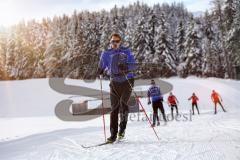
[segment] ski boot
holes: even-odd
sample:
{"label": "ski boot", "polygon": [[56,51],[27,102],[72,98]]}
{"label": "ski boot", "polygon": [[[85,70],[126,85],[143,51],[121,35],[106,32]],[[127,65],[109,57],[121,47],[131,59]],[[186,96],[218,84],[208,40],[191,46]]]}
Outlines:
{"label": "ski boot", "polygon": [[125,134],[125,132],[119,132],[118,135],[118,140],[122,140],[124,138]]}
{"label": "ski boot", "polygon": [[114,136],[115,137],[112,136],[108,138],[107,139],[107,143],[114,143],[116,141],[116,137]]}

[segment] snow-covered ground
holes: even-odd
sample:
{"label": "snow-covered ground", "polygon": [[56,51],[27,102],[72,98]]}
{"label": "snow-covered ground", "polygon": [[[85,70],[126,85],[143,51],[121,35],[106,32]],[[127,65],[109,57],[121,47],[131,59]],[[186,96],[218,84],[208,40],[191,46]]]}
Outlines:
{"label": "snow-covered ground", "polygon": [[[186,116],[179,119],[179,121],[170,121],[166,124],[155,128],[161,140],[157,140],[152,130],[142,114],[139,119],[132,114],[127,127],[125,141],[113,145],[109,145],[88,149],[81,148],[82,144],[88,145],[100,143],[104,141],[102,122],[101,117],[87,122],[65,122],[58,119],[54,116],[54,109],[56,104],[60,101],[67,98],[72,95],[65,95],[55,92],[49,87],[47,79],[39,79],[19,81],[6,81],[0,82],[0,126],[1,130],[0,135],[0,159],[7,160],[46,159],[57,160],[68,159],[66,160],[85,159],[170,159],[217,159],[240,160],[240,106],[238,97],[240,94],[240,81],[216,79],[214,78],[202,79],[192,77],[185,79],[176,78],[162,79],[173,84],[173,91],[180,102],[179,111]],[[210,99],[211,89],[214,89],[220,93],[223,99],[224,106],[226,107],[227,113],[223,113],[220,107],[218,110],[218,114],[213,116],[213,106]],[[192,116],[191,121],[189,116],[190,102],[187,100],[191,95],[194,91],[200,99],[199,106],[201,114]],[[76,80],[67,80],[66,83],[77,85],[86,85],[84,82]],[[87,84],[91,88],[100,89],[98,81]],[[142,99],[143,104],[150,115],[151,107],[146,104],[146,99]],[[107,131],[109,137],[109,115],[106,115]],[[109,91],[108,81],[105,81],[103,86],[104,90]],[[171,113],[168,106],[164,104],[167,114]]]}

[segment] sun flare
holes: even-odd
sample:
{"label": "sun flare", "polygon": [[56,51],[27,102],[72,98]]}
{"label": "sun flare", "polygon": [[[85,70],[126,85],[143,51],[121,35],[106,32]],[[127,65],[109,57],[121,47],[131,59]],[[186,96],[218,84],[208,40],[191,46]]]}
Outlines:
{"label": "sun flare", "polygon": [[13,2],[14,1],[8,0],[9,1],[1,0],[0,3],[0,24],[2,24],[8,26],[13,24],[17,22],[18,20],[17,18],[20,13],[17,13],[16,6]]}

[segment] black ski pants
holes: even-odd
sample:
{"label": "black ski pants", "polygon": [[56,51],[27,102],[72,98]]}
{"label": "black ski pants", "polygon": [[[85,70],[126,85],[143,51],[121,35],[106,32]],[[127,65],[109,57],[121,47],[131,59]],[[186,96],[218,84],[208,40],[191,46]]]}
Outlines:
{"label": "black ski pants", "polygon": [[196,107],[198,114],[200,114],[199,111],[197,103],[192,103],[192,111],[194,116],[194,105]]}
{"label": "black ski pants", "polygon": [[123,133],[125,131],[128,119],[129,108],[128,107],[128,101],[131,95],[132,91],[132,90],[131,86],[133,87],[134,85],[134,79],[130,79],[123,82],[119,82],[111,81],[110,84],[110,94],[111,108],[112,110],[110,114],[110,129],[111,137],[116,137],[118,132],[118,126],[119,112],[120,114],[120,122],[119,126],[120,128],[119,133]]}
{"label": "black ski pants", "polygon": [[162,100],[158,100],[154,102],[152,102],[153,112],[153,125],[157,124],[156,123],[156,119],[159,123],[158,109],[160,109],[161,113],[162,113],[163,119],[165,122],[167,121],[164,108],[163,105]]}

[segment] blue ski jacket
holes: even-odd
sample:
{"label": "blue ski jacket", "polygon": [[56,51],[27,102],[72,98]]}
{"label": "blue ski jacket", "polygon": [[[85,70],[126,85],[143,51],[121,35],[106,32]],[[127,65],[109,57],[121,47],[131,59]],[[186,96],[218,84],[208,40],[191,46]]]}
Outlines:
{"label": "blue ski jacket", "polygon": [[148,97],[151,97],[153,103],[154,102],[155,102],[159,100],[163,100],[163,97],[161,92],[160,87],[156,86],[157,85],[153,85],[149,88],[148,93]]}
{"label": "blue ski jacket", "polygon": [[[123,82],[127,80],[128,79],[134,78],[134,74],[133,72],[135,69],[135,61],[134,57],[132,53],[128,48],[122,46],[121,45],[119,49],[109,49],[103,52],[102,53],[100,58],[99,67],[102,70],[109,75],[112,81],[119,82]],[[118,58],[119,56],[120,55],[126,57],[126,60],[124,65],[126,65],[127,70],[126,74],[121,74],[121,72],[119,68],[119,62],[122,61]]]}

